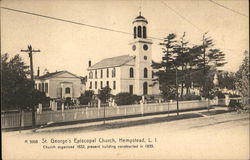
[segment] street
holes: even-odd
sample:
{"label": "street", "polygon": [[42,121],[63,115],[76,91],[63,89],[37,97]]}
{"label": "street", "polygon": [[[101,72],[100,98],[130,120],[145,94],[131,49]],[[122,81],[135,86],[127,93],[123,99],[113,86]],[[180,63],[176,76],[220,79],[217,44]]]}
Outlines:
{"label": "street", "polygon": [[181,113],[179,119],[175,114],[165,115],[158,115],[108,121],[103,126],[103,122],[94,122],[90,124],[79,124],[64,126],[51,127],[42,129],[38,129],[35,134],[30,130],[22,131],[20,134],[18,131],[12,132],[3,132],[2,136],[4,145],[3,152],[3,158],[14,159],[52,159],[119,159],[123,158],[130,159],[138,159],[142,158],[153,159],[236,159],[249,159],[249,113],[243,113],[230,112],[224,113],[223,109],[218,109],[209,111],[205,110]]}

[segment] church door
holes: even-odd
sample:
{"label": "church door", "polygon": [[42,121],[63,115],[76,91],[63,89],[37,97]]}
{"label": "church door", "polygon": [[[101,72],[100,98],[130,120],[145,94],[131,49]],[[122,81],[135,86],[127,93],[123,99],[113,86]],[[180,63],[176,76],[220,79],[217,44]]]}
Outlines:
{"label": "church door", "polygon": [[143,95],[147,95],[148,93],[148,86],[147,82],[144,82],[143,85]]}

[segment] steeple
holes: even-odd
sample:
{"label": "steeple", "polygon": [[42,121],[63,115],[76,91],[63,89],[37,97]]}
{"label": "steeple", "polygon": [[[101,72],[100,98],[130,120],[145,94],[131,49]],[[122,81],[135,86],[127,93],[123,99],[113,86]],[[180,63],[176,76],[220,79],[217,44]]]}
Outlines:
{"label": "steeple", "polygon": [[146,39],[147,37],[147,30],[146,26],[148,23],[148,21],[142,16],[141,15],[141,10],[139,13],[139,16],[136,17],[133,22],[134,28],[133,27],[134,31],[133,29],[134,37],[134,39],[138,38],[142,38]]}

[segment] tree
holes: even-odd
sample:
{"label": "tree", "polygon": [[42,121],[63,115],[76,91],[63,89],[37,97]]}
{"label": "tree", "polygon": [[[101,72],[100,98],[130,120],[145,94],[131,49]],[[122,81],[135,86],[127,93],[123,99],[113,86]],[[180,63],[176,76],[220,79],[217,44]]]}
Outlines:
{"label": "tree", "polygon": [[18,109],[30,108],[34,105],[36,105],[43,102],[45,97],[45,93],[41,93],[40,91],[35,91],[33,85],[34,87],[34,84],[29,77],[30,73],[29,66],[26,65],[18,54],[14,56],[15,57],[9,59],[9,55],[7,53],[2,55],[1,56],[1,69],[0,67],[1,73],[1,97],[2,95],[1,107],[3,110]]}
{"label": "tree", "polygon": [[236,78],[235,73],[231,72],[222,72],[218,74],[219,88],[223,89],[225,88],[231,90],[235,90],[236,88],[235,83],[236,85]]}
{"label": "tree", "polygon": [[104,89],[99,90],[98,98],[100,99],[102,103],[106,103],[107,101],[111,96],[110,91],[111,93],[111,89],[110,88],[106,86],[107,87],[102,88]]}
{"label": "tree", "polygon": [[202,72],[198,72],[195,76],[202,77],[202,79],[201,81],[199,77],[197,83],[200,85],[198,86],[202,86],[202,95],[207,98],[209,98],[206,96],[209,96],[209,93],[211,90],[212,89],[210,84],[205,84],[208,83],[206,82],[211,83],[210,78],[207,76],[211,75],[211,71],[213,72],[216,68],[224,66],[225,63],[226,65],[225,59],[225,55],[220,49],[212,48],[215,44],[214,45],[214,40],[210,37],[205,37],[206,33],[203,35],[202,44],[200,45],[201,49],[201,53],[198,58],[199,63],[197,65],[197,69],[199,70],[203,70],[203,74]]}
{"label": "tree", "polygon": [[180,69],[181,70],[177,73],[183,78],[180,79],[181,85],[181,91],[180,96],[182,100],[183,95],[184,83],[186,82],[187,74],[187,70],[189,63],[190,52],[190,48],[187,46],[189,42],[188,41],[184,41],[185,33],[185,31],[183,35],[181,38],[180,44],[176,45],[178,47],[175,47],[175,51],[177,54],[177,55],[174,61],[175,61],[175,63]]}
{"label": "tree", "polygon": [[202,89],[203,96],[207,97],[210,93],[213,86],[212,83],[212,79],[208,77],[213,74],[217,67],[222,67],[225,63],[225,54],[220,50],[212,47],[214,46],[213,39],[209,37],[207,39],[203,34],[202,45],[198,45],[192,46],[188,45],[188,41],[184,40],[185,31],[180,42],[177,42],[175,34],[169,34],[163,41],[160,45],[162,45],[163,54],[162,61],[158,63],[153,61],[152,67],[159,70],[155,74],[158,78],[159,83],[161,92],[164,98],[168,99],[173,93],[175,89],[175,72],[177,69],[178,77],[177,75],[178,82],[178,86],[181,82],[181,98],[183,95],[184,83],[186,89],[186,93],[189,93],[189,90],[192,84],[194,84]]}
{"label": "tree", "polygon": [[158,78],[154,79],[157,80],[158,80],[160,85],[160,89],[162,93],[163,98],[167,100],[167,99],[171,97],[168,96],[173,94],[171,93],[174,92],[175,86],[175,73],[173,70],[175,66],[174,67],[173,61],[175,57],[175,52],[176,42],[176,35],[172,33],[165,38],[164,38],[163,42],[158,45],[164,46],[162,48],[163,55],[162,59],[163,60],[159,63],[153,61],[152,64],[152,66],[153,68],[158,70],[159,71],[154,73]]}
{"label": "tree", "polygon": [[245,56],[241,65],[239,68],[239,69],[236,73],[236,87],[237,89],[240,93],[242,97],[246,97],[244,98],[243,99],[243,104],[244,106],[249,105],[249,99],[248,101],[249,95],[249,53],[250,52],[246,51],[244,53],[245,55],[243,56]]}

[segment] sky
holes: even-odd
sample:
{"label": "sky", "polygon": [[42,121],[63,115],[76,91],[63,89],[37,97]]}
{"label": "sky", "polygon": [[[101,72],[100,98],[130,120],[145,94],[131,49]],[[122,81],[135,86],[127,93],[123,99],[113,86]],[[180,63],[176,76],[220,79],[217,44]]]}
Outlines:
{"label": "sky", "polygon": [[[219,48],[224,52],[227,63],[222,69],[228,71],[237,71],[242,61],[244,56],[243,52],[249,49],[249,15],[248,0],[213,0],[216,2],[247,16],[243,16],[232,11],[221,7],[207,0],[168,0],[164,1],[156,0],[91,0],[56,0],[52,1],[48,0],[1,0],[1,7],[6,7],[10,8],[78,22],[132,33],[133,29],[132,22],[141,10],[143,16],[148,20],[148,37],[164,38],[171,33],[176,33],[179,39],[185,31],[186,34],[185,39],[194,44],[201,44],[202,36],[205,32],[208,32],[207,36],[212,38],[215,43],[215,48]],[[19,53],[26,63],[29,64],[29,59],[27,53],[20,52],[21,49],[27,49],[27,45],[32,45],[34,49],[40,49],[41,52],[35,53],[33,57],[35,74],[39,65],[41,74],[46,68],[51,72],[62,70],[67,70],[80,76],[85,76],[87,72],[88,62],[90,59],[93,64],[105,58],[128,54],[133,52],[129,43],[133,39],[132,35],[124,34],[87,27],[21,13],[6,10],[1,8],[1,54],[8,53],[11,57]],[[159,44],[162,41],[153,39],[152,54],[152,59],[156,61],[160,61],[162,56],[162,50]]]}

